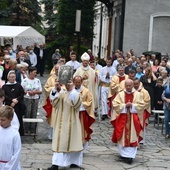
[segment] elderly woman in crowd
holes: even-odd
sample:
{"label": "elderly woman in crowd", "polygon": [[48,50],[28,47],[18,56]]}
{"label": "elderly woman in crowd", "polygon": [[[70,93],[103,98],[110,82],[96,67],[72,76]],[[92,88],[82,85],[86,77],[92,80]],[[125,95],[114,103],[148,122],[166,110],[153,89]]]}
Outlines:
{"label": "elderly woman in crowd", "polygon": [[163,86],[167,83],[169,78],[168,77],[168,73],[166,69],[162,69],[160,73],[160,76],[163,80]]}
{"label": "elderly woman in crowd", "polygon": [[[34,67],[30,67],[29,69],[29,73],[28,77],[23,80],[21,84],[24,89],[25,93],[24,98],[24,102],[25,100],[27,110],[25,114],[25,117],[28,118],[36,118],[38,109],[38,106],[40,95],[42,92],[42,88],[40,80],[36,78],[37,73],[37,69]],[[25,126],[25,133],[35,133],[36,128],[35,127],[35,123],[27,123]]]}
{"label": "elderly woman in crowd", "polygon": [[2,88],[4,90],[5,94],[5,101],[4,99],[5,105],[8,105],[14,108],[16,114],[18,118],[20,125],[19,132],[22,137],[24,134],[23,122],[24,106],[23,95],[24,97],[24,90],[20,84],[16,82],[16,75],[14,70],[10,70],[8,73],[7,77],[8,81],[7,82]]}

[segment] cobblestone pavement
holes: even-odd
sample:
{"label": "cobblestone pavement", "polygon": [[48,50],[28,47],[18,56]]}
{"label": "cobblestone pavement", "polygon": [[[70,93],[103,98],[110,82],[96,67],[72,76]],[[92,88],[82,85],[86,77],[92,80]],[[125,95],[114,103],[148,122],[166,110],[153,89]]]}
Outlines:
{"label": "cobblestone pavement", "polygon": [[[104,170],[102,169],[111,170],[159,170],[170,169],[170,139],[165,139],[161,132],[161,128],[155,127],[153,125],[153,117],[150,117],[150,123],[146,130],[146,143],[139,148],[136,157],[131,165],[126,164],[120,161],[117,146],[111,142],[111,137],[113,129],[109,121],[109,120],[102,121],[98,121],[98,117],[93,127],[94,127],[94,132],[92,136],[92,140],[89,142],[89,146],[88,150],[84,151],[83,165],[82,167],[86,170]],[[48,140],[47,136],[49,128],[46,122],[45,113],[42,107],[42,103],[44,94],[42,94],[39,105],[38,117],[43,119],[45,123],[39,123],[38,128],[38,135],[35,141],[32,136],[26,136],[22,137],[22,151],[21,160],[22,170],[37,170],[46,169],[51,166],[52,153],[51,148],[51,141]],[[36,76],[41,79],[42,85],[44,85],[47,79],[48,75],[46,74],[42,77]],[[68,167],[66,168],[60,168],[63,169],[72,169]]]}

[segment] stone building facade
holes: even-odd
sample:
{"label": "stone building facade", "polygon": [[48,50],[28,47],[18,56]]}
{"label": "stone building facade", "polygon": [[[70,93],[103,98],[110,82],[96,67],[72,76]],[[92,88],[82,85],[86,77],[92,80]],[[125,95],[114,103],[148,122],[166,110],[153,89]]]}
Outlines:
{"label": "stone building facade", "polygon": [[124,51],[124,53],[128,51],[133,48],[138,56],[145,51],[157,51],[165,54],[170,52],[170,0],[112,0],[113,2],[112,10],[113,10],[112,16],[108,16],[108,8],[102,3],[97,1],[96,8],[96,14],[94,32],[95,36],[93,42],[93,51],[95,54],[99,54],[99,48],[100,50],[100,57],[103,58],[108,56],[112,56],[113,52],[118,48]]}

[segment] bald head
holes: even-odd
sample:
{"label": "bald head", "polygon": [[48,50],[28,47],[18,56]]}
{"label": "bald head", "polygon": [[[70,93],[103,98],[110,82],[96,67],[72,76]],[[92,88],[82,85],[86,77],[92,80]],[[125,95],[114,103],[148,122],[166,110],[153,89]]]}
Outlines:
{"label": "bald head", "polygon": [[82,77],[80,76],[75,76],[73,80],[73,82],[76,88],[79,89],[81,87],[82,81]]}
{"label": "bald head", "polygon": [[129,79],[125,80],[125,88],[127,92],[132,92],[133,86],[133,80]]}

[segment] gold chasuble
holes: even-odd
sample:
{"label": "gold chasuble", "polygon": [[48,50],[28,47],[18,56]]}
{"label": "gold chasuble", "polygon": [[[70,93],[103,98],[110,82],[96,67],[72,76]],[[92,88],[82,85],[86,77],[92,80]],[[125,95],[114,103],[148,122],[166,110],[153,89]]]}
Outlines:
{"label": "gold chasuble", "polygon": [[142,87],[140,85],[140,89],[137,91],[141,93],[139,94],[141,94],[145,104],[145,108],[143,114],[143,125],[144,127],[148,125],[148,118],[150,117],[151,113],[150,97],[150,96],[147,90],[146,90]]}
{"label": "gold chasuble", "polygon": [[[81,123],[80,120],[79,115],[79,111],[81,103],[81,99],[79,94],[74,90],[70,92],[64,91],[60,91],[58,95],[51,104],[56,108],[56,119],[55,124],[53,128],[53,132],[52,149],[55,152],[62,153],[75,152],[83,150],[82,133]],[[75,103],[74,101],[73,103],[72,99],[74,100],[76,99]],[[70,95],[72,98],[70,100]]]}
{"label": "gold chasuble", "polygon": [[94,109],[98,107],[98,92],[97,94],[98,83],[96,77],[95,70],[94,70],[88,66],[89,67],[85,68],[82,66],[80,67],[76,70],[76,71],[74,75],[74,77],[76,76],[80,76],[82,77],[86,75],[89,77],[87,78],[89,79],[83,80],[82,85],[88,89],[89,89],[89,90],[91,93],[93,97],[93,107]]}
{"label": "gold chasuble", "polygon": [[112,102],[115,97],[120,91],[124,90],[122,86],[120,86],[120,83],[123,81],[128,79],[128,75],[124,74],[125,75],[121,76],[118,74],[116,75],[114,75],[111,80],[110,83],[108,94],[108,108],[109,108],[108,112],[108,116],[111,117],[111,113],[113,109],[112,106]]}
{"label": "gold chasuble", "polygon": [[[144,102],[140,93],[136,91],[135,91],[131,93],[130,94],[124,91],[122,91],[118,93],[112,103],[113,105],[113,111],[111,119],[111,122],[114,128],[112,139],[113,143],[117,143],[125,147],[134,147],[138,146],[139,138],[143,139],[141,138],[143,137],[139,137],[141,132],[143,129],[143,120]],[[131,102],[136,111],[135,113],[131,113],[130,110],[131,109],[126,109],[126,113],[122,113],[124,110],[125,106],[127,102]]]}
{"label": "gold chasuble", "polygon": [[119,76],[119,74],[115,75],[114,75],[111,80],[110,83],[109,91],[108,96],[108,98],[111,98],[112,96],[116,97],[114,96],[119,92],[123,90],[123,89],[120,85],[120,84],[123,80],[127,80],[128,79],[128,75],[124,74],[123,76]]}

